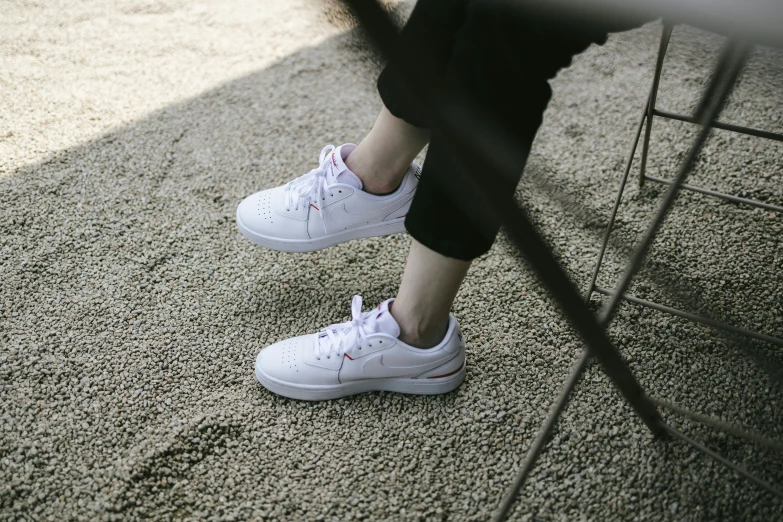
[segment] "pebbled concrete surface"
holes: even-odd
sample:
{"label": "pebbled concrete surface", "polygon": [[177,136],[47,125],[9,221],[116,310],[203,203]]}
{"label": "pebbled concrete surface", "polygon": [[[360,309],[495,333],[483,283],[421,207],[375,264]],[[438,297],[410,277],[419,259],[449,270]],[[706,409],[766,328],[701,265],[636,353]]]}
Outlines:
{"label": "pebbled concrete surface", "polygon": [[[429,398],[378,393],[311,405],[274,397],[256,384],[251,371],[254,354],[266,344],[347,318],[351,294],[361,293],[369,306],[395,293],[409,241],[405,235],[355,242],[317,253],[297,256],[258,249],[237,234],[232,218],[236,203],[251,191],[281,183],[312,168],[322,144],[361,140],[380,107],[373,85],[378,66],[340,8],[318,2],[18,2],[0,1],[0,270],[0,520],[442,520],[486,520],[499,502],[581,346],[528,269],[520,268],[505,237],[473,267],[454,309],[469,339],[469,379],[455,394]],[[781,501],[678,442],[651,439],[599,369],[591,366],[515,508],[514,520],[773,520],[783,517]],[[579,286],[586,285],[652,71],[660,26],[652,24],[589,50],[554,81],[555,94],[519,193]],[[781,216],[685,193],[668,219],[634,293],[783,337],[783,223]],[[727,337],[698,325],[625,304],[611,334],[650,394],[782,440],[780,348]],[[715,132],[692,182],[781,204],[782,146],[774,142]],[[662,83],[660,107],[690,111],[721,42],[696,30],[676,30]],[[783,132],[780,54],[761,49],[755,56],[723,119]],[[671,424],[782,487],[782,455],[668,414]],[[600,284],[611,286],[624,262],[624,246],[637,240],[662,191],[630,185]],[[670,176],[694,131],[684,123],[655,122],[650,173]]]}

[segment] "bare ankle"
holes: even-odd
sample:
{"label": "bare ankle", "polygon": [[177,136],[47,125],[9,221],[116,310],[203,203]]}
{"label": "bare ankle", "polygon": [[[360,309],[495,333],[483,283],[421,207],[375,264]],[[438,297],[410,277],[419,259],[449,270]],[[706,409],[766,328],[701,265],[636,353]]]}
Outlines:
{"label": "bare ankle", "polygon": [[368,193],[375,195],[386,195],[395,192],[400,185],[399,183],[393,184],[386,183],[368,182],[363,181],[363,190]]}
{"label": "bare ankle", "polygon": [[427,336],[419,333],[413,334],[407,334],[403,331],[399,337],[401,341],[411,346],[424,349],[431,348],[438,345],[443,339],[445,335],[444,333]]}
{"label": "bare ankle", "polygon": [[395,191],[399,187],[401,179],[408,167],[398,169],[385,165],[382,167],[363,161],[355,156],[355,151],[345,159],[345,163],[348,168],[361,179],[363,185],[362,189],[370,194],[381,195],[388,194]]}
{"label": "bare ankle", "polygon": [[448,326],[448,320],[434,324],[427,324],[423,321],[418,319],[410,319],[404,316],[397,317],[392,310],[392,315],[398,323],[400,327],[400,332],[399,339],[408,345],[420,348],[431,348],[441,343],[445,336]]}

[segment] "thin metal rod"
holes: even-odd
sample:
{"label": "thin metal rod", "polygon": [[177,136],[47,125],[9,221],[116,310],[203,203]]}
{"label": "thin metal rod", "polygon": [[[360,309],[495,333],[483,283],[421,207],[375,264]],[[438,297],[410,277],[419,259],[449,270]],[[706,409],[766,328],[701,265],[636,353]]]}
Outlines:
{"label": "thin metal rod", "polygon": [[717,418],[693,412],[685,409],[675,404],[652,397],[650,399],[657,405],[677,414],[681,415],[703,424],[723,431],[744,439],[755,442],[777,451],[783,452],[783,442],[760,435],[751,431],[744,427],[732,423],[728,423]]}
{"label": "thin metal rod", "polygon": [[[775,133],[732,124],[715,121],[712,127],[719,129],[773,140],[778,141],[783,141],[783,134]],[[654,115],[669,119],[690,123],[696,124],[700,123],[693,117],[654,109]]]}
{"label": "thin metal rod", "polygon": [[[643,109],[636,131],[635,135],[625,168],[609,219],[608,224],[605,230],[599,252],[586,292],[588,303],[593,292],[602,264],[610,237],[622,199],[623,195],[640,137],[642,128],[648,114]],[[649,106],[651,92],[646,103],[645,107]]]}
{"label": "thin metal rod", "polygon": [[[679,184],[683,182],[708,134],[711,123],[720,112],[726,99],[732,88],[747,56],[747,49],[741,48],[739,50],[729,47],[722,57],[710,85],[706,91],[698,109],[704,126],[664,200],[640,247],[636,251],[619,287],[623,293],[640,266],[648,248],[676,196]],[[583,369],[579,368],[574,372],[561,393],[529,453],[524,465],[506,496],[495,519],[497,521],[505,520],[515,500],[519,490],[523,485],[548,437]],[[619,302],[619,297],[610,298],[610,303],[605,307],[599,322],[604,326],[608,325]],[[605,367],[605,371],[611,376],[611,370]],[[760,480],[753,477],[754,482]]]}
{"label": "thin metal rod", "polygon": [[[533,183],[544,190],[545,194],[562,209],[584,223],[594,222],[601,219],[599,215],[585,208],[580,196],[569,192],[562,186],[553,184],[550,176],[542,176],[534,169],[527,174]],[[693,299],[694,294],[698,293],[698,289],[678,274],[670,271],[666,274],[652,271],[645,274],[651,281],[657,284],[680,302],[690,305],[686,309],[697,310],[707,317],[721,317],[720,313],[713,309],[706,303]],[[783,368],[777,362],[755,350],[751,350],[743,343],[737,342],[735,334],[716,327],[716,333],[729,345],[734,346],[754,361],[762,370],[766,372],[775,380],[783,385]],[[610,244],[621,251],[626,252],[630,250],[629,244],[615,235],[609,238]],[[598,233],[598,241],[605,232],[605,228]]]}
{"label": "thin metal rod", "polygon": [[633,253],[630,261],[614,293],[602,309],[600,324],[608,325],[616,310],[621,299],[643,262],[647,252],[679,192],[679,188],[687,176],[710,132],[712,123],[720,113],[746,61],[750,50],[749,46],[730,42],[724,50],[710,82],[705,90],[696,112],[698,120],[702,123],[702,127],[688,154],[680,166],[679,170],[658,209],[640,244]]}
{"label": "thin metal rod", "polygon": [[647,108],[647,117],[638,182],[640,188],[644,184],[650,137],[657,96],[662,68],[668,46],[673,29],[673,25],[664,21],[661,37],[652,86]]}
{"label": "thin metal rod", "polygon": [[535,440],[530,447],[526,456],[524,462],[513,483],[509,488],[493,520],[497,522],[501,522],[506,519],[516,499],[517,495],[533,468],[538,457],[548,441],[559,417],[567,404],[573,389],[579,381],[590,358],[590,350],[584,349],[578,360],[574,365],[562,389],[544,421]]}
{"label": "thin metal rod", "polygon": [[[735,203],[742,204],[777,212],[783,212],[783,207],[745,198],[723,193],[709,189],[691,185],[683,184],[680,188],[687,190],[700,193],[711,196],[730,201]],[[671,185],[671,181],[662,178],[646,175],[645,179],[658,183],[667,185]]]}
{"label": "thin metal rod", "polygon": [[[709,132],[709,125],[721,110],[725,101],[747,56],[740,52],[733,56],[728,48],[716,70],[712,83],[717,101],[709,105],[710,99],[702,100],[704,128],[694,144],[688,157],[681,167],[677,180],[682,183]],[[548,438],[553,428],[584,368],[581,359],[555,403],[527,457],[524,465],[506,496],[495,519],[497,522],[505,520],[518,494]],[[642,261],[648,248],[676,195],[678,187],[674,184],[664,200],[642,244],[637,249],[620,287],[627,287]],[[639,139],[639,133],[637,132],[627,166],[604,239],[599,257],[599,264],[602,259],[620,202],[627,178],[627,174]],[[618,301],[614,299],[615,303],[605,307],[599,321],[605,328],[610,323]],[[588,298],[595,286],[595,279],[600,268],[598,263],[588,289]],[[667,32],[665,26],[661,46],[664,51],[671,33],[671,27]],[[656,79],[648,101],[648,109],[658,85]],[[649,112],[641,117],[639,131],[643,122]],[[584,365],[589,358],[589,354],[583,354]],[[659,57],[659,63],[663,61],[663,50]],[[708,89],[705,98],[711,94]],[[611,376],[610,369],[604,368]],[[729,69],[725,75],[723,68]]]}
{"label": "thin metal rod", "polygon": [[[698,109],[703,125],[702,131],[697,138],[681,167],[675,182],[667,193],[642,243],[634,253],[629,266],[619,286],[623,293],[641,265],[648,249],[678,192],[678,185],[682,183],[709,133],[711,123],[720,112],[746,59],[748,48],[728,46],[722,55],[710,84],[706,90]],[[569,381],[556,402],[551,415],[547,419],[533,446],[524,465],[506,496],[495,519],[499,522],[507,517],[519,491],[533,466],[557,419],[573,387],[581,374],[581,370],[571,375],[576,377]],[[599,323],[605,328],[610,323],[620,298],[610,298],[610,302],[603,308]],[[604,364],[604,370],[615,383],[621,382],[622,377],[612,375],[615,369]]]}
{"label": "thin metal rod", "polygon": [[[637,297],[626,293],[621,296],[624,300],[643,306],[684,318],[696,322],[742,335],[780,346],[783,346],[783,339],[766,335],[728,324],[709,318],[701,316],[643,299]],[[596,286],[594,291],[607,296],[614,296],[616,291]]]}
{"label": "thin metal rod", "polygon": [[733,470],[759,486],[779,497],[783,499],[783,491],[775,487],[762,479],[755,476],[742,466],[732,462],[693,439],[692,439],[671,426],[664,424],[664,428],[670,435],[683,441],[727,467]]}
{"label": "thin metal rod", "polygon": [[[558,396],[552,406],[526,456],[523,465],[503,500],[493,520],[497,522],[502,522],[507,517],[519,491],[531,472],[538,457],[548,441],[560,415],[568,403],[571,393],[579,382],[590,359],[590,350],[584,349],[567,378]],[[620,203],[644,122],[647,115],[646,111],[642,111],[621,183],[603,240],[596,264],[589,284],[584,296],[585,302],[589,303],[595,288],[595,283],[609,239],[610,234]]]}

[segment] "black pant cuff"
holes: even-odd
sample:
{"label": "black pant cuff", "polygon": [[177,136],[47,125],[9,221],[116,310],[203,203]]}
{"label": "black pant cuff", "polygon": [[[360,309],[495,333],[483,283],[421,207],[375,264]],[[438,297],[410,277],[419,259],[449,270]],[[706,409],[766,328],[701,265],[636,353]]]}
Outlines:
{"label": "black pant cuff", "polygon": [[396,73],[392,66],[387,66],[380,75],[377,82],[377,88],[380,96],[384,104],[391,114],[411,125],[424,129],[431,128],[430,122],[423,115],[412,108],[415,105],[402,93],[406,91],[398,85],[395,75]]}
{"label": "black pant cuff", "polygon": [[426,227],[421,227],[413,220],[406,218],[405,224],[408,232],[415,240],[430,249],[444,256],[465,261],[471,261],[481,256],[490,250],[492,244],[470,245],[462,241],[458,242],[433,236],[429,231],[425,230]]}

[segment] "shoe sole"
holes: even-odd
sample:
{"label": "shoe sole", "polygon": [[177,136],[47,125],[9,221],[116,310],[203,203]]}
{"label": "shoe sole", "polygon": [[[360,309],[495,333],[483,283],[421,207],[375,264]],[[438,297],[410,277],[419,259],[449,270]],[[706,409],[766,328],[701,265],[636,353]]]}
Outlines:
{"label": "shoe sole", "polygon": [[255,244],[274,250],[286,252],[310,252],[324,249],[348,241],[361,238],[376,237],[405,232],[404,217],[377,224],[366,225],[316,239],[302,240],[289,240],[276,238],[255,233],[243,224],[237,211],[236,221],[239,231],[247,238]]}
{"label": "shoe sole", "polygon": [[444,394],[457,389],[465,379],[466,371],[466,365],[464,361],[461,369],[456,373],[450,376],[433,379],[429,378],[416,379],[406,378],[387,378],[369,379],[333,385],[314,385],[310,386],[300,385],[292,385],[273,378],[267,375],[257,367],[255,367],[255,375],[258,381],[268,390],[279,395],[294,399],[309,401],[315,401],[335,399],[371,391],[387,391],[407,394],[426,395]]}

